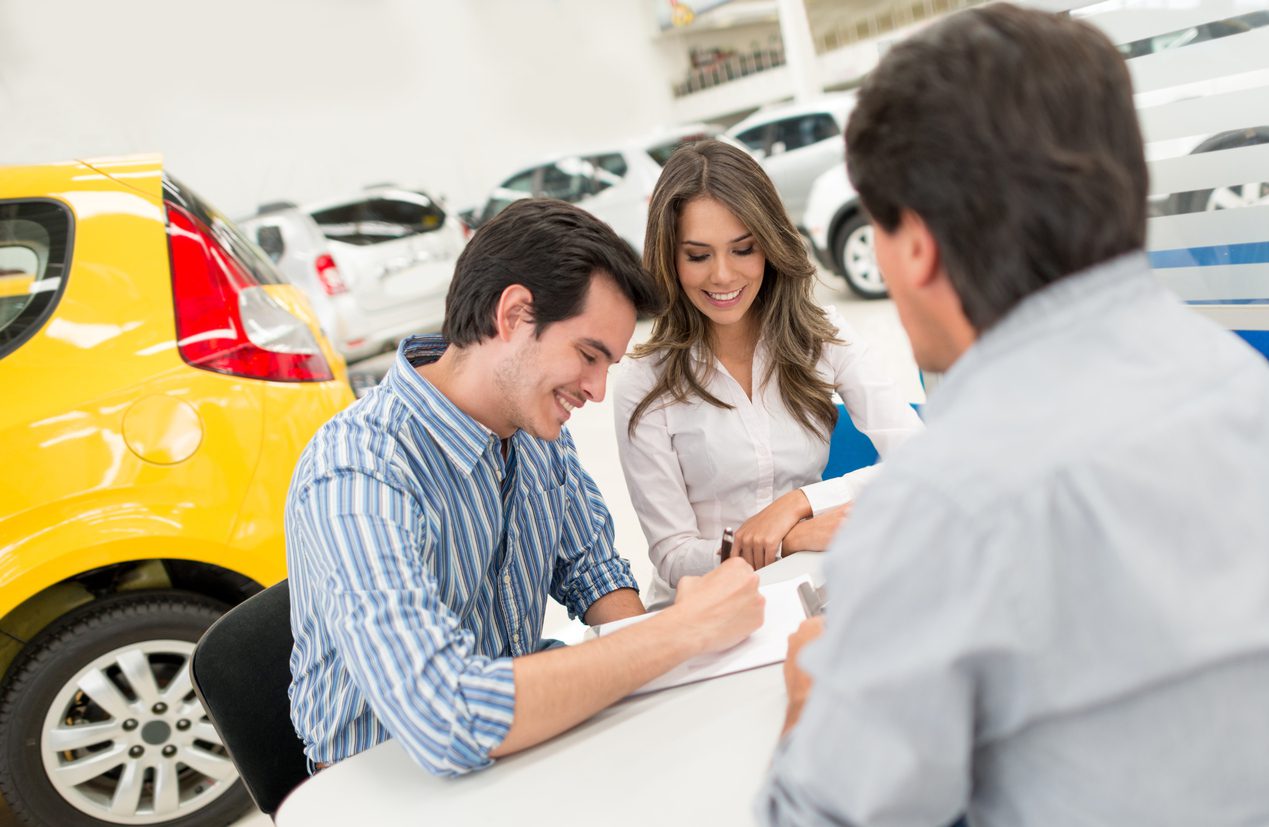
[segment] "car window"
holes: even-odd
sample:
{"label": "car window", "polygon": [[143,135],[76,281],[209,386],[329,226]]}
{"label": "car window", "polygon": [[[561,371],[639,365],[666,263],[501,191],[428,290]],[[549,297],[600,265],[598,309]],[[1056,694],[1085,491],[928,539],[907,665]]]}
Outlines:
{"label": "car window", "polygon": [[786,152],[798,149],[838,135],[839,131],[836,123],[828,113],[817,113],[786,119],[776,123],[774,140],[784,143]]}
{"label": "car window", "polygon": [[594,167],[594,176],[597,191],[606,187],[616,185],[627,175],[629,168],[625,157],[620,153],[610,153],[596,156],[590,160]]}
{"label": "car window", "polygon": [[768,125],[764,124],[744,131],[737,135],[736,139],[753,151],[760,151],[765,150],[766,146],[765,141],[766,131]]}
{"label": "car window", "polygon": [[559,199],[570,202],[576,202],[594,193],[597,189],[594,183],[595,167],[589,160],[577,157],[570,157],[544,167],[540,186],[543,197]]}
{"label": "car window", "polygon": [[353,203],[312,212],[311,216],[318,225],[320,230],[326,238],[353,243],[358,243],[350,239],[355,238],[358,224],[362,216],[362,206],[364,202]]}
{"label": "car window", "polygon": [[269,257],[270,261],[276,264],[285,252],[286,247],[281,228],[275,225],[263,225],[256,228],[256,244]]}
{"label": "car window", "polygon": [[500,185],[500,189],[510,190],[516,192],[532,193],[534,178],[538,170],[534,169],[516,175],[508,179]]}
{"label": "car window", "polygon": [[38,330],[47,319],[61,294],[69,263],[72,219],[66,207],[55,202],[39,200],[0,201],[0,357],[11,352]]}
{"label": "car window", "polygon": [[646,151],[660,167],[665,165],[672,153],[682,146],[700,141],[709,139],[712,135],[703,132],[683,136],[654,146]]}
{"label": "car window", "polygon": [[532,195],[534,191],[533,185],[538,169],[531,169],[511,177],[498,186],[489,197],[480,214],[479,221],[481,225],[491,219],[516,200]]}
{"label": "car window", "polygon": [[327,209],[315,211],[311,214],[322,232],[328,239],[358,246],[365,246],[399,239],[434,231],[444,223],[445,212],[423,194],[417,198],[393,197],[374,197]]}

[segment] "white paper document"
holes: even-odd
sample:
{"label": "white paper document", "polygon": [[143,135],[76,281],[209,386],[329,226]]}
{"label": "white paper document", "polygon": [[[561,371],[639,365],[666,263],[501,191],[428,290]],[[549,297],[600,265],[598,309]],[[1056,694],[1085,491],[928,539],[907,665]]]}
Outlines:
{"label": "white paper document", "polygon": [[[759,590],[765,599],[763,625],[746,639],[728,649],[695,657],[630,693],[636,695],[680,685],[704,680],[784,661],[787,653],[787,639],[805,618],[806,614],[797,592],[799,584],[812,581],[809,575],[764,586]],[[652,612],[602,625],[596,629],[597,635],[604,636],[657,614]]]}

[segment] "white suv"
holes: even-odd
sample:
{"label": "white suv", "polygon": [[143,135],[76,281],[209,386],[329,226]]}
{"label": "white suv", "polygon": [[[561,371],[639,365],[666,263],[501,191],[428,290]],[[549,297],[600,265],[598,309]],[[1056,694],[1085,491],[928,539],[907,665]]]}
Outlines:
{"label": "white suv", "polygon": [[856,193],[848,178],[845,161],[840,161],[817,178],[812,185],[801,227],[811,241],[811,246],[821,264],[844,278],[848,286],[860,297],[869,299],[886,297],[887,289],[874,254],[872,228],[860,204]]}
{"label": "white suv", "polygon": [[301,208],[285,203],[262,207],[257,215],[237,222],[284,274],[307,294],[327,335],[350,362],[380,352],[412,333],[438,330],[443,322],[445,300],[457,257],[465,245],[468,232],[464,224],[423,192],[393,187],[372,187],[356,197],[322,202]]}
{"label": "white suv", "polygon": [[855,93],[839,93],[820,97],[810,102],[782,104],[761,109],[730,128],[726,134],[752,151],[774,183],[793,222],[801,225],[813,182],[824,172],[842,161],[844,153],[843,132],[855,102]]}
{"label": "white suv", "polygon": [[647,204],[663,166],[675,149],[683,145],[719,136],[722,127],[698,122],[603,150],[572,153],[553,157],[511,175],[494,189],[484,204],[472,216],[472,227],[479,227],[515,200],[533,197],[557,198],[575,204],[604,221],[638,253],[642,253],[647,217]]}

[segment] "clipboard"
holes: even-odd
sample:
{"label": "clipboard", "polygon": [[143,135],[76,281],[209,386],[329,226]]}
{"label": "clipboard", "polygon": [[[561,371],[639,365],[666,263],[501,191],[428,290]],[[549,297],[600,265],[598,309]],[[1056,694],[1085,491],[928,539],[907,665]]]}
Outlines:
{"label": "clipboard", "polygon": [[806,580],[798,584],[797,592],[803,609],[807,618],[813,617],[824,613],[828,604],[828,600],[825,587],[816,588],[810,581]]}

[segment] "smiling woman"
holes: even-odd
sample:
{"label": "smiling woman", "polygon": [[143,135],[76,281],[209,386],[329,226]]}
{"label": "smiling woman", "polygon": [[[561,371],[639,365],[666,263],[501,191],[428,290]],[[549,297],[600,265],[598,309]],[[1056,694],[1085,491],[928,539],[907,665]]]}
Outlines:
{"label": "smiling woman", "polygon": [[703,574],[718,565],[720,539],[725,528],[735,527],[734,553],[760,567],[792,552],[823,550],[873,468],[822,481],[837,410],[832,396],[839,393],[851,418],[883,455],[920,429],[920,422],[850,328],[812,300],[815,272],[768,176],[749,155],[725,143],[706,141],[679,150],[667,162],[650,204],[644,263],[671,298],[670,308],[655,320],[651,339],[637,349],[618,386],[615,408],[617,437],[623,468],[658,574],[651,601],[663,601],[682,576]]}

